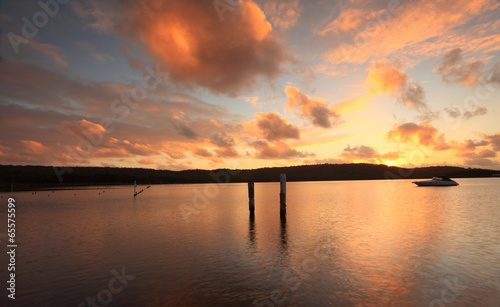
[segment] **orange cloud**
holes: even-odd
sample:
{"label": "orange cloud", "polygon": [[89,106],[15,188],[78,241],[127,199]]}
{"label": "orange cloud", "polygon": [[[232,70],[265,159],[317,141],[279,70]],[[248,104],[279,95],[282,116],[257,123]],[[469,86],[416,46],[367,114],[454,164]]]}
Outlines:
{"label": "orange cloud", "polygon": [[256,157],[262,159],[289,159],[309,157],[316,156],[313,153],[297,151],[297,150],[290,147],[288,143],[280,142],[269,143],[265,141],[256,141],[251,144],[257,151]]}
{"label": "orange cloud", "polygon": [[339,123],[340,121],[340,115],[328,107],[328,101],[323,99],[319,99],[309,98],[307,95],[300,93],[299,89],[295,87],[287,86],[285,89],[289,99],[287,104],[290,109],[298,108],[300,113],[304,116],[312,120],[312,123],[317,126],[325,128],[329,128]]}
{"label": "orange cloud", "polygon": [[233,158],[238,157],[240,156],[238,152],[233,148],[231,147],[226,147],[228,148],[223,148],[215,149],[214,152],[216,152],[218,157],[225,158]]}
{"label": "orange cloud", "polygon": [[68,134],[75,136],[82,137],[84,134],[89,135],[102,134],[107,130],[103,126],[94,123],[85,119],[83,119],[78,121],[68,122],[67,121],[63,122],[61,131]]}
{"label": "orange cloud", "polygon": [[450,147],[446,142],[444,134],[440,132],[437,128],[429,124],[421,124],[421,125],[409,122],[411,123],[407,123],[399,125],[395,125],[393,129],[388,132],[388,139],[393,140],[408,144],[413,143],[420,145],[429,146],[436,150],[446,150],[450,148]]}
{"label": "orange cloud", "polygon": [[122,141],[119,140],[114,138],[111,138],[109,142],[109,143],[113,148],[122,149],[131,154],[132,155],[136,155],[145,156],[155,154],[159,154],[159,152],[158,151],[153,149],[151,145],[148,144],[132,143],[126,140]]}
{"label": "orange cloud", "polygon": [[409,81],[408,75],[403,71],[395,67],[386,61],[381,61],[374,64],[365,83],[365,87],[369,90],[372,95],[377,94],[398,94],[397,101],[402,104],[410,108],[418,110],[422,112],[420,116],[421,120],[430,121],[436,118],[436,114],[430,111],[426,103],[426,97],[424,89],[416,81]]}
{"label": "orange cloud", "polygon": [[157,163],[154,159],[150,158],[146,158],[148,159],[142,159],[138,161],[138,163],[143,164],[157,164]]}
{"label": "orange cloud", "polygon": [[[499,3],[495,0],[461,0],[440,2],[418,1],[390,2],[387,8],[381,11],[374,12],[373,17],[359,25],[356,25],[357,34],[353,36],[346,36],[343,44],[338,44],[324,55],[329,63],[337,65],[345,62],[362,64],[374,59],[388,56],[400,50],[426,56],[436,49],[441,50],[442,45],[434,44],[418,45],[432,38],[438,38],[444,36],[450,31],[469,22],[474,18],[486,12],[495,10]],[[475,32],[475,36],[488,36],[489,30],[482,33]],[[346,27],[350,24],[346,18]],[[371,14],[368,9],[363,12]],[[363,16],[362,12],[356,14]]]}
{"label": "orange cloud", "polygon": [[8,151],[11,149],[5,146],[0,145],[0,156],[5,156],[7,151]]}
{"label": "orange cloud", "polygon": [[321,35],[325,35],[331,32],[336,33],[350,31],[355,29],[368,19],[370,18],[370,13],[356,8],[349,8],[344,10],[330,23],[322,30],[318,33]]}
{"label": "orange cloud", "polygon": [[201,157],[209,157],[213,156],[213,154],[207,150],[203,148],[196,148],[192,150],[193,154],[194,154]]}
{"label": "orange cloud", "polygon": [[258,96],[253,96],[255,97],[245,97],[244,100],[252,105],[256,108],[258,109],[262,109],[264,104],[258,102],[259,98]]}
{"label": "orange cloud", "polygon": [[155,0],[144,2],[127,2],[125,9],[127,18],[119,22],[118,31],[126,38],[134,37],[141,40],[152,56],[163,63],[169,69],[171,81],[187,85],[199,85],[213,92],[235,95],[243,89],[252,87],[260,76],[271,80],[279,75],[282,67],[290,58],[286,51],[272,32],[272,28],[261,9],[251,0],[239,1],[239,9],[226,12],[222,22],[214,10],[212,1],[187,0],[183,1],[166,1]]}
{"label": "orange cloud", "polygon": [[343,151],[340,156],[345,160],[342,161],[350,163],[356,162],[375,163],[381,163],[386,160],[396,160],[400,158],[400,152],[390,152],[382,155],[376,150],[372,147],[363,145],[351,147],[349,144]]}
{"label": "orange cloud", "polygon": [[259,130],[261,135],[267,140],[272,141],[283,139],[291,138],[298,139],[300,138],[300,131],[298,127],[293,125],[289,124],[287,120],[283,118],[278,114],[272,112],[266,113],[259,112],[259,113],[254,114],[256,121],[255,123]]}
{"label": "orange cloud", "polygon": [[218,128],[221,128],[225,126],[223,124],[218,122],[217,120],[211,119],[210,122],[215,126]]}
{"label": "orange cloud", "polygon": [[480,167],[499,167],[500,163],[495,160],[499,151],[500,153],[500,133],[490,135],[483,135],[483,138],[480,140],[466,140],[460,143],[454,141],[452,144],[457,156],[464,158],[464,164],[469,166]]}
{"label": "orange cloud", "polygon": [[38,142],[30,140],[21,140],[21,142],[25,148],[29,151],[30,154],[35,155],[40,155],[47,152],[48,150],[48,148],[42,144]]}
{"label": "orange cloud", "polygon": [[379,156],[379,155],[376,150],[372,147],[362,145],[360,146],[350,147],[350,145],[348,145],[343,151],[341,155],[343,157],[351,160],[360,158],[363,159],[371,159]]}
{"label": "orange cloud", "polygon": [[376,62],[369,74],[369,76],[367,80],[366,87],[371,93],[376,94],[382,93],[383,94],[393,94],[400,90],[401,87],[407,83],[408,78],[405,72],[399,69],[394,67],[387,62]]}

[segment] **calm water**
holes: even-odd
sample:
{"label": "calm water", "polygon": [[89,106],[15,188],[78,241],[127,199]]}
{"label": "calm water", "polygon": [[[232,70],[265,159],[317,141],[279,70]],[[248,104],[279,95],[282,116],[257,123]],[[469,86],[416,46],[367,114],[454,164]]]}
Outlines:
{"label": "calm water", "polygon": [[[4,282],[0,304],[18,306],[88,306],[87,297],[112,306],[295,306],[500,306],[500,178],[458,179],[460,186],[439,188],[413,186],[410,180],[384,181],[304,182],[287,184],[287,220],[279,219],[279,183],[255,183],[255,217],[249,217],[247,184],[170,185],[152,186],[134,199],[132,187],[47,192],[2,194],[2,229],[5,234],[7,196],[14,196],[17,206],[17,300],[7,300]],[[5,235],[2,236],[1,279],[6,279]],[[114,275],[127,275],[121,284]]]}

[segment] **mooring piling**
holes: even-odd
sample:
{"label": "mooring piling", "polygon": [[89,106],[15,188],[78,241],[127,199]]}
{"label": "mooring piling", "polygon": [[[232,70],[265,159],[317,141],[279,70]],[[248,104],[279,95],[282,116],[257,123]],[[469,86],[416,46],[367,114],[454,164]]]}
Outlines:
{"label": "mooring piling", "polygon": [[134,197],[137,196],[136,188],[137,188],[136,180],[134,180]]}
{"label": "mooring piling", "polygon": [[255,182],[251,181],[249,182],[248,183],[248,188],[249,206],[249,210],[251,214],[253,214],[255,210],[254,190],[254,183]]}
{"label": "mooring piling", "polygon": [[286,214],[286,174],[280,174],[280,214]]}

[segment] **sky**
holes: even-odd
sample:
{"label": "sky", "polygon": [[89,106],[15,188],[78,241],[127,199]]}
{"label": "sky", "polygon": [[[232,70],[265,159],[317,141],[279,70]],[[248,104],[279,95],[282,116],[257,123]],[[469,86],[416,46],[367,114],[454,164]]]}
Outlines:
{"label": "sky", "polygon": [[39,1],[0,1],[0,164],[18,165],[137,167],[172,170],[230,168],[243,169],[265,167],[331,163],[371,163],[410,167],[446,165],[500,170],[500,2],[493,0],[420,1],[314,0],[261,1],[257,0],[109,1],[43,0]]}

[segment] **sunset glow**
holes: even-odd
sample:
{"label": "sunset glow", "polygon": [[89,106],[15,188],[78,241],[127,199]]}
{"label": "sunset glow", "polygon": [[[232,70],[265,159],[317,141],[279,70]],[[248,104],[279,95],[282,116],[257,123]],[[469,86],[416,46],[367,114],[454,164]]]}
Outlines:
{"label": "sunset glow", "polygon": [[45,12],[37,2],[4,1],[0,5],[0,123],[3,132],[0,141],[0,164],[139,167],[171,170],[227,168],[250,168],[330,163],[371,163],[409,167],[439,165],[500,169],[500,3],[494,0],[426,1],[260,1],[256,0],[176,1],[75,1],[51,7],[45,24],[33,19],[37,12]]}

